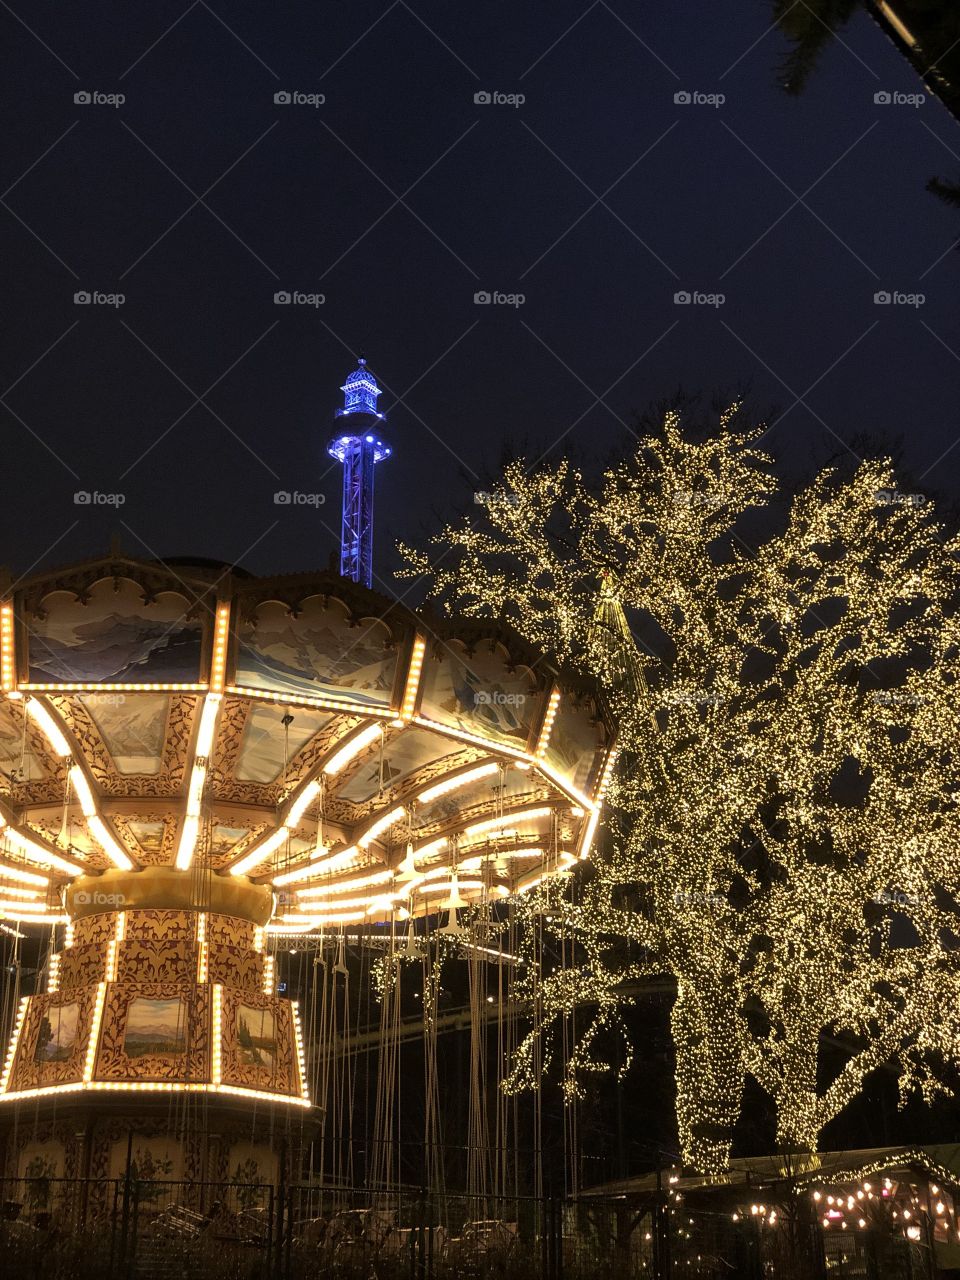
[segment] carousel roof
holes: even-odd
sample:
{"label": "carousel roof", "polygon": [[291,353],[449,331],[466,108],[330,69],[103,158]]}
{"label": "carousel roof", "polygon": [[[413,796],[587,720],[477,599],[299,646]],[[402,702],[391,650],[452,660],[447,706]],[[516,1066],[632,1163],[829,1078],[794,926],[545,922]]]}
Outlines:
{"label": "carousel roof", "polygon": [[524,891],[588,855],[612,758],[612,721],[593,689],[554,669],[514,633],[495,621],[458,621],[417,614],[332,572],[256,578],[206,564],[170,565],[113,557],[31,577],[0,600],[0,914],[29,923],[62,920],[72,881],[110,871],[165,867],[270,886],[276,895],[272,930],[305,931],[329,925],[383,922],[399,911],[416,915]]}

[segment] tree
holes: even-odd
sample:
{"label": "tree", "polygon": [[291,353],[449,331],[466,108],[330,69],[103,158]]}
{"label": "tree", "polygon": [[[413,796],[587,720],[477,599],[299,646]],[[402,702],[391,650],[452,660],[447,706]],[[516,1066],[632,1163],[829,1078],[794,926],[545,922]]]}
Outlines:
{"label": "tree", "polygon": [[[532,469],[511,462],[482,514],[446,528],[433,540],[436,556],[402,547],[410,573],[431,574],[432,590],[452,611],[503,616],[541,648],[598,676],[619,717],[621,752],[611,797],[615,820],[611,852],[592,867],[577,905],[544,889],[553,926],[576,939],[576,968],[529,980],[548,1024],[589,999],[597,1009],[568,1065],[566,1089],[575,1094],[604,1034],[620,1025],[624,985],[646,975],[672,973],[678,984],[671,1025],[677,1051],[677,1126],[687,1162],[710,1173],[725,1167],[748,1070],[776,1099],[782,1141],[812,1147],[824,1122],[850,1099],[869,1069],[900,1051],[915,1080],[930,1081],[918,1063],[952,1041],[923,1044],[932,966],[953,981],[944,922],[952,911],[932,891],[954,824],[942,747],[957,652],[936,633],[956,586],[956,546],[947,546],[922,502],[900,501],[889,464],[867,463],[847,482],[827,473],[794,500],[785,528],[752,552],[741,540],[744,518],[765,505],[775,488],[755,430],[741,428],[735,404],[706,435],[691,439],[674,409],[594,486],[567,463]],[[818,1093],[818,1048],[823,1033],[858,1037],[839,1077]],[[924,685],[923,702],[871,699],[881,681],[900,678],[923,649],[925,660],[909,678]],[[536,1026],[519,1054],[513,1084],[535,1085],[543,1031]],[[919,945],[900,946],[896,922],[920,919]],[[929,779],[917,806],[909,801],[909,784]]]}

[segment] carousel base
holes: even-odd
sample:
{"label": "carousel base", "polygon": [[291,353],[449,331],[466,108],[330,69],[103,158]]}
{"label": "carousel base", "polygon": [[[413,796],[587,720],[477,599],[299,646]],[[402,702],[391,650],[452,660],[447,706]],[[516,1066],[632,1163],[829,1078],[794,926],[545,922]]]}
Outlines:
{"label": "carousel base", "polygon": [[225,1198],[256,1196],[257,1191],[299,1178],[305,1152],[319,1127],[318,1108],[301,1109],[261,1100],[253,1109],[248,1102],[227,1096],[151,1095],[101,1092],[93,1106],[88,1098],[39,1098],[34,1102],[23,1102],[0,1115],[0,1175],[5,1213],[17,1204],[25,1211],[54,1210],[58,1201],[76,1202],[78,1188],[83,1190],[86,1215],[108,1212],[120,1188],[133,1183],[141,1195],[149,1185],[150,1196],[200,1207]]}

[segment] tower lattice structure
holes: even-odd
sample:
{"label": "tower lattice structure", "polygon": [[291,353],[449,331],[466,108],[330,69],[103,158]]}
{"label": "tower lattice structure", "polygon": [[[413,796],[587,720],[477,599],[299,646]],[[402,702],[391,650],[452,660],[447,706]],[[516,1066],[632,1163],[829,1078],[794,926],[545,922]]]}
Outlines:
{"label": "tower lattice structure", "polygon": [[341,430],[328,445],[328,453],[343,465],[343,481],[340,574],[368,587],[372,585],[374,498],[374,468],[392,453],[379,434],[385,416],[376,409],[381,390],[364,359],[360,358],[356,369],[350,374],[341,388],[344,394],[344,404],[337,412],[337,420],[350,419],[341,423]]}

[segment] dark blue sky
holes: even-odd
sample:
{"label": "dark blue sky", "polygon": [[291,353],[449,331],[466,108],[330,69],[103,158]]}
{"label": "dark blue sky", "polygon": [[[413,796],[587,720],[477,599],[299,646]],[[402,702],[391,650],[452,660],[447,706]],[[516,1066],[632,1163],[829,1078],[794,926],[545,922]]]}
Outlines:
{"label": "dark blue sky", "polygon": [[[18,572],[105,551],[113,530],[134,555],[205,555],[268,572],[324,566],[337,537],[340,477],[324,453],[344,376],[361,350],[380,379],[394,457],[378,469],[378,569],[386,576],[393,537],[419,538],[439,513],[463,506],[505,441],[600,455],[626,440],[634,412],[681,387],[707,396],[749,385],[758,409],[776,408],[768,443],[791,474],[863,432],[903,437],[907,463],[919,484],[956,492],[958,418],[957,215],[923,190],[928,177],[960,172],[960,128],[934,99],[919,106],[875,103],[876,92],[922,93],[913,71],[872,21],[861,14],[834,44],[804,97],[790,100],[774,86],[782,43],[763,0],[662,5],[582,0],[535,6],[362,0],[350,5],[158,2],[154,5],[15,3],[2,7],[4,134],[0,378],[6,480],[0,557]],[[324,494],[325,507],[276,507],[277,489]],[[274,305],[277,290],[325,294],[322,307]],[[522,307],[474,305],[478,290],[525,294]],[[124,495],[123,507],[74,504],[75,490]],[[74,304],[78,290],[125,294],[123,306]],[[326,95],[324,106],[274,104],[277,91]],[[876,291],[926,295],[922,306],[874,304]],[[723,306],[674,304],[677,291],[725,295]],[[76,91],[126,95],[122,106],[73,103]],[[477,91],[526,95],[523,105],[474,104]],[[726,96],[721,106],[674,102],[679,92]]]}

